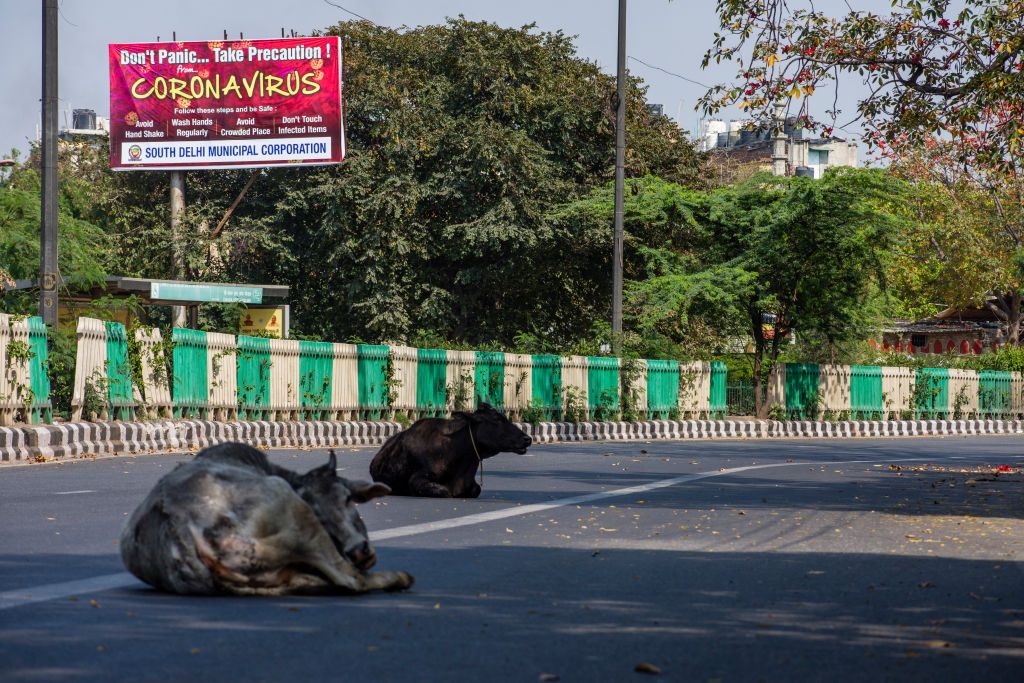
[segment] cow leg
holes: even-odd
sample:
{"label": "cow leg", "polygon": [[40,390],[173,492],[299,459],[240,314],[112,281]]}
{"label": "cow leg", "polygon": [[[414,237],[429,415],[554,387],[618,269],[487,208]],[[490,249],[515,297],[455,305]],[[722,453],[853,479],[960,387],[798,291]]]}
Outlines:
{"label": "cow leg", "polygon": [[452,497],[451,491],[441,484],[431,481],[425,473],[416,473],[409,478],[409,488],[413,495],[428,497]]}
{"label": "cow leg", "polygon": [[478,498],[481,492],[481,488],[475,480],[470,482],[468,486],[465,486],[459,497],[466,498]]}
{"label": "cow leg", "polygon": [[369,572],[364,575],[366,582],[367,590],[382,590],[390,592],[408,589],[414,584],[414,577],[406,572],[402,571],[381,571],[379,572]]}
{"label": "cow leg", "polygon": [[264,524],[279,526],[272,535],[257,539],[256,548],[256,562],[266,567],[277,567],[288,575],[282,583],[282,592],[324,592],[317,582],[323,579],[289,571],[294,565],[306,564],[316,569],[335,587],[348,592],[359,593],[377,589],[388,590],[402,590],[412,585],[414,579],[406,572],[392,572],[362,573],[338,551],[333,541],[308,506],[296,498],[290,500],[278,511],[267,510],[269,515]]}
{"label": "cow leg", "polygon": [[[336,590],[337,583],[327,580],[322,575],[298,571],[284,570],[276,577],[277,581],[265,585],[253,586],[240,585],[231,587],[230,592],[241,595],[259,595],[268,596],[291,595],[312,595],[329,593]],[[386,571],[359,575],[363,582],[360,588],[343,588],[347,592],[364,592],[372,590],[397,591],[406,589],[413,585],[415,579],[405,572]]]}
{"label": "cow leg", "polygon": [[304,549],[307,554],[306,562],[324,574],[335,586],[344,590],[358,593],[374,590],[394,591],[408,589],[413,583],[413,577],[406,572],[396,571],[369,572],[364,574],[338,552],[333,542],[325,532],[321,531],[318,535],[309,539],[308,547]]}

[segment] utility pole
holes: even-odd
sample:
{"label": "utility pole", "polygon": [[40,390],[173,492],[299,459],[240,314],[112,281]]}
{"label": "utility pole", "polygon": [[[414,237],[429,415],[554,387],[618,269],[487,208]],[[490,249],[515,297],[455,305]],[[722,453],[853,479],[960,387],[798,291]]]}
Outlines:
{"label": "utility pole", "polygon": [[[183,279],[185,270],[182,243],[182,216],[185,208],[184,185],[184,172],[179,170],[170,171],[170,219],[172,250],[172,262],[175,279]],[[186,308],[182,306],[172,306],[172,327],[186,328]]]}
{"label": "utility pole", "polygon": [[616,124],[616,159],[614,189],[613,286],[612,327],[612,349],[614,355],[621,356],[623,331],[622,308],[623,280],[624,182],[626,99],[626,0],[618,0],[618,44],[617,67]]}
{"label": "utility pole", "polygon": [[41,189],[40,314],[46,324],[56,326],[58,321],[58,287],[60,279],[58,261],[58,192],[57,154],[58,112],[58,0],[43,0],[42,29],[43,68],[42,79],[42,130],[41,164],[42,168]]}

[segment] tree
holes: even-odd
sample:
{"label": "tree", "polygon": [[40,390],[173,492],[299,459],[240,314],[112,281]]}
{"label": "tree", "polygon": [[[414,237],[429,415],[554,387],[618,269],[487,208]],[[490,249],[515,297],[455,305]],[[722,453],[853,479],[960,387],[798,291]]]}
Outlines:
{"label": "tree", "polygon": [[[715,237],[706,219],[709,199],[706,192],[696,191],[654,176],[626,180],[624,210],[624,298],[625,348],[628,353],[644,357],[701,358],[722,351],[722,342],[731,336],[742,334],[745,328],[738,308],[739,296],[750,284],[751,275],[741,269],[706,261]],[[570,231],[583,248],[595,251],[594,258],[605,255],[611,234],[611,220],[614,214],[614,186],[609,183],[590,192],[587,196],[558,208],[552,215],[554,225]]]}
{"label": "tree", "polygon": [[[877,299],[884,286],[891,239],[902,222],[897,212],[904,185],[883,170],[842,169],[830,170],[823,179],[781,178],[761,174],[734,188],[697,192],[651,177],[629,181],[624,209],[626,234],[625,273],[627,349],[645,355],[702,356],[729,340],[748,335],[754,342],[753,365],[758,409],[762,410],[761,386],[768,369],[778,359],[784,339],[794,333],[821,341],[834,362],[841,342],[864,339],[877,325]],[[610,185],[561,208],[556,214],[559,223],[574,224],[581,235],[608,225],[613,207]]]}
{"label": "tree", "polygon": [[[419,337],[475,344],[511,343],[520,331],[563,346],[591,335],[595,322],[610,317],[611,226],[559,221],[556,208],[611,180],[614,168],[614,79],[576,54],[572,38],[527,27],[513,29],[459,18],[442,25],[395,30],[365,22],[340,23],[328,30],[344,38],[348,159],[340,166],[185,172],[186,209],[180,241],[175,247],[169,227],[167,174],[158,172],[110,172],[103,147],[62,145],[61,181],[80,183],[76,198],[82,216],[107,234],[113,253],[107,265],[115,274],[174,278],[172,249],[179,249],[186,279],[289,284],[294,331],[326,339],[409,342]],[[633,177],[655,172],[673,181],[703,187],[705,159],[667,118],[649,115],[641,82],[633,80],[627,104],[630,146],[626,172]],[[199,324],[227,327],[211,305]],[[226,209],[243,190],[244,198],[225,223]],[[35,154],[23,168],[38,167]]]}
{"label": "tree", "polygon": [[[948,0],[894,0],[892,14],[884,15],[854,10],[836,19],[810,2],[804,4],[780,0],[717,0],[721,27],[702,63],[736,62],[736,82],[711,89],[702,101],[707,112],[736,103],[759,121],[767,122],[776,103],[808,96],[825,85],[836,84],[843,75],[861,80],[870,89],[857,106],[868,127],[889,142],[908,137],[917,143],[936,133],[976,135],[986,131],[985,151],[993,162],[1020,152],[1024,130],[1018,125],[1024,101],[1024,0],[965,0],[956,4]],[[839,112],[832,111],[833,125]]]}
{"label": "tree", "polygon": [[[14,280],[37,280],[39,276],[41,219],[40,181],[39,174],[29,169],[16,172],[0,186],[0,292]],[[79,188],[72,182],[62,186],[58,197],[59,247],[59,266],[65,285],[70,287],[91,285],[102,282],[106,276],[110,260],[110,241],[104,230],[90,221],[88,213],[83,211],[80,203]]]}
{"label": "tree", "polygon": [[[614,166],[614,79],[576,55],[571,38],[526,27],[512,30],[460,18],[443,25],[398,31],[364,22],[343,23],[331,29],[345,44],[349,157],[343,167],[311,176],[308,190],[294,192],[287,205],[298,229],[292,231],[297,249],[307,257],[292,276],[299,299],[316,296],[324,320],[316,324],[318,332],[408,341],[419,330],[473,343],[498,340],[510,342],[519,331],[567,340],[587,333],[610,307],[610,237],[598,246],[598,232],[582,235],[549,219],[553,208],[611,179]],[[629,92],[630,174],[656,171],[679,181],[698,182],[704,158],[663,119],[648,116],[640,86],[634,81]]]}
{"label": "tree", "polygon": [[885,287],[885,260],[889,242],[899,222],[893,211],[901,187],[883,170],[832,169],[820,180],[759,175],[739,187],[713,192],[707,216],[716,240],[708,261],[736,268],[753,276],[740,301],[755,346],[753,355],[755,394],[759,415],[768,409],[762,403],[761,384],[767,370],[777,360],[785,337],[794,333],[822,339],[833,349],[839,341],[866,337],[873,321],[865,314],[877,289]]}
{"label": "tree", "polygon": [[983,145],[973,145],[971,138],[941,138],[930,138],[919,144],[902,141],[883,147],[884,157],[890,162],[893,173],[906,180],[914,190],[908,195],[918,227],[901,238],[894,266],[894,278],[908,301],[940,302],[946,306],[962,307],[971,305],[987,307],[1001,322],[1001,339],[1006,343],[1020,343],[1024,314],[1022,310],[1024,275],[1024,197],[1023,169],[1018,157],[994,165],[987,162]]}

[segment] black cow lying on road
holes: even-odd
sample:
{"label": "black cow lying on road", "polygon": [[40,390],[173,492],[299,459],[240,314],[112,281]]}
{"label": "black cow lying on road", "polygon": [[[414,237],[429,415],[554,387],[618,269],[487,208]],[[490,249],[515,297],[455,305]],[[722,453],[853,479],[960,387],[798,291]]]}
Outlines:
{"label": "black cow lying on road", "polygon": [[210,594],[221,593],[277,595],[297,593],[364,592],[375,589],[399,590],[411,587],[414,577],[404,572],[367,572],[377,562],[355,504],[388,494],[386,485],[345,480],[336,474],[336,457],[332,450],[327,464],[302,474],[272,464],[262,452],[239,442],[210,447],[164,476],[130,518],[122,534],[120,546],[123,563],[136,577],[158,588],[179,594]]}
{"label": "black cow lying on road", "polygon": [[474,498],[479,496],[481,489],[474,479],[482,460],[507,451],[524,454],[532,439],[503,415],[485,402],[474,412],[455,412],[451,419],[427,418],[419,420],[407,429],[390,438],[372,460],[369,470],[372,478],[389,486],[395,495]]}

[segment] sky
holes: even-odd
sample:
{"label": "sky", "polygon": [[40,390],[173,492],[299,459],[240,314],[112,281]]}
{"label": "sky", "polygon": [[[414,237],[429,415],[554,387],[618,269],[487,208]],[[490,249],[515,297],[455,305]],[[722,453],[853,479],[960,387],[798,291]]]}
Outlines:
{"label": "sky", "polygon": [[[355,17],[323,0],[60,0],[59,39],[59,70],[60,126],[70,125],[73,108],[93,109],[99,116],[109,116],[107,44],[170,41],[174,31],[178,40],[198,41],[243,35],[248,39],[280,37],[282,28],[302,35]],[[700,115],[694,108],[705,87],[729,79],[732,67],[703,72],[699,65],[718,25],[713,0],[631,0],[628,7],[627,44],[629,70],[649,84],[648,102],[663,104],[665,114],[677,120],[683,128],[695,133]],[[617,0],[389,0],[330,0],[337,5],[381,25],[394,27],[436,24],[459,15],[512,28],[535,23],[540,30],[558,31],[574,36],[578,54],[613,75],[616,68]],[[0,157],[7,157],[13,147],[25,154],[35,138],[40,116],[42,4],[41,0],[0,0],[0,58],[3,101],[0,105]],[[855,89],[845,89],[839,102],[844,111],[840,123],[853,117]],[[810,112],[822,117],[833,101],[830,94],[811,99]],[[721,119],[742,118],[737,110],[720,113]]]}

